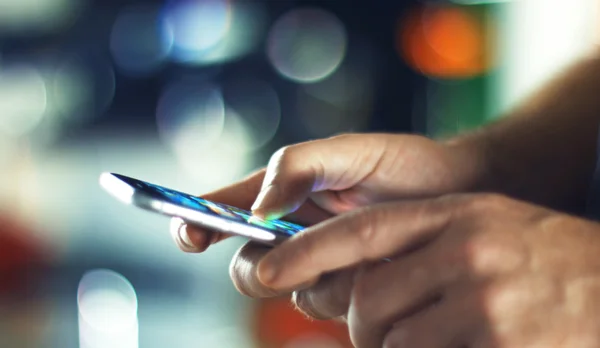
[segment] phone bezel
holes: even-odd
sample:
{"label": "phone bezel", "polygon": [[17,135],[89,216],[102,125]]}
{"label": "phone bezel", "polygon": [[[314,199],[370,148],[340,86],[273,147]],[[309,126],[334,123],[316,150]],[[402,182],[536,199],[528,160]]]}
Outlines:
{"label": "phone bezel", "polygon": [[232,220],[217,215],[194,209],[159,198],[122,180],[119,176],[139,181],[144,181],[119,174],[106,172],[101,174],[100,179],[101,186],[112,195],[127,204],[133,205],[142,209],[171,217],[178,217],[192,224],[214,231],[243,237],[259,243],[273,246],[278,244],[291,237],[283,233],[245,223]]}

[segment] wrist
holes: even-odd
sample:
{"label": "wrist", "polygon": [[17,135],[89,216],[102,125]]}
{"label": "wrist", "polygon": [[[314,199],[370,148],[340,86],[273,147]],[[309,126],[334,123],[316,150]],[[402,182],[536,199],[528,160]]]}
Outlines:
{"label": "wrist", "polygon": [[442,145],[448,149],[457,172],[458,182],[457,187],[460,192],[470,192],[493,191],[495,187],[496,178],[494,178],[494,173],[490,153],[491,152],[489,140],[486,136],[477,136],[474,134],[469,134],[442,141]]}

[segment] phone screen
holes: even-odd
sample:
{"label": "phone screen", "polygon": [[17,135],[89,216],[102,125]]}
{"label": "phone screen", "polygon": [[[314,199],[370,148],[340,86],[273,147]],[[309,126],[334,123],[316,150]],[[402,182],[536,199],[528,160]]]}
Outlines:
{"label": "phone screen", "polygon": [[224,204],[213,202],[181,192],[132,178],[117,174],[112,174],[136,189],[142,191],[156,199],[168,202],[172,204],[199,211],[234,221],[247,223],[254,226],[274,232],[282,233],[289,236],[293,235],[303,230],[304,227],[293,223],[281,220],[264,220],[255,218],[250,211],[245,210]]}

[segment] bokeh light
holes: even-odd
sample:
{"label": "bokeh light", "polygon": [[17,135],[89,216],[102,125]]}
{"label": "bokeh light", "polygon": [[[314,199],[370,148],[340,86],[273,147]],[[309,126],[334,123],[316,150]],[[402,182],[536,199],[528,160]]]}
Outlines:
{"label": "bokeh light", "polygon": [[25,65],[16,65],[12,66],[5,66],[0,72],[0,132],[13,136],[19,136],[24,135],[32,130],[38,125],[45,113],[47,104],[47,94],[46,85],[41,74],[36,68]]}
{"label": "bokeh light", "polygon": [[79,317],[79,330],[80,348],[103,348],[107,347],[120,348],[138,348],[138,319],[137,315],[138,305],[135,290],[129,281],[121,275],[111,270],[100,269],[88,272],[80,279],[77,298]]}
{"label": "bokeh light", "polygon": [[558,0],[545,0],[543,1],[520,1],[512,3],[503,10],[503,20],[499,25],[499,49],[502,55],[502,65],[498,77],[497,86],[499,90],[496,100],[498,107],[497,115],[501,115],[513,109],[552,78],[582,57],[592,54],[600,42],[600,19],[600,2],[596,0],[581,0],[569,2]]}
{"label": "bokeh light", "polygon": [[[251,140],[249,144],[248,150],[255,150],[265,145],[273,138],[277,131],[280,123],[281,113],[281,106],[277,93],[269,84],[262,80],[253,78],[247,78],[245,79],[236,79],[225,85],[224,92],[227,107],[237,115],[235,120],[242,123],[244,128],[247,129],[251,136]],[[229,116],[233,115],[230,111]]]}
{"label": "bokeh light", "polygon": [[398,28],[397,47],[409,65],[424,74],[434,77],[452,78],[469,77],[481,74],[487,71],[491,65],[491,52],[489,52],[486,35],[488,30],[483,20],[476,15],[475,11],[470,8],[451,6],[432,5],[413,10],[400,23]]}
{"label": "bokeh light", "polygon": [[173,33],[168,30],[161,30],[160,23],[160,9],[150,6],[139,5],[126,8],[119,14],[113,26],[110,38],[110,47],[113,58],[116,64],[125,74],[134,75],[143,75],[154,72],[164,62],[168,55],[173,43]]}
{"label": "bokeh light", "polygon": [[[18,152],[18,144],[13,137],[8,136],[5,134],[0,134],[0,167],[5,168],[10,168],[9,166]],[[3,176],[10,174],[5,171],[0,173],[0,177],[4,180],[7,179]],[[0,188],[5,188],[1,185],[0,183]],[[0,191],[0,195],[4,194]]]}
{"label": "bokeh light", "polygon": [[[32,56],[7,58],[6,66],[21,65],[26,64],[34,68],[43,81],[45,92],[45,105],[42,118],[38,121],[38,125],[27,132],[28,140],[34,148],[41,149],[56,142],[63,135],[70,130],[87,125],[98,117],[104,114],[113,101],[115,90],[115,79],[114,70],[108,61],[99,56],[92,56],[65,54],[50,51]],[[34,98],[29,98],[27,108],[31,108],[35,105],[39,105]],[[33,93],[37,90],[28,87],[29,93]],[[17,89],[10,87],[11,93],[16,93]],[[4,94],[1,98],[8,98],[9,94]],[[16,107],[17,103],[11,103],[12,107]]]}
{"label": "bokeh light", "polygon": [[[350,107],[354,108],[366,103],[370,104],[373,92],[374,82],[373,69],[373,59],[365,54],[360,55],[355,55],[353,59],[348,59],[345,63],[340,66],[338,70],[326,79],[315,83],[302,85],[302,88],[309,94],[316,98],[340,107]],[[366,46],[365,50],[369,49]]]}
{"label": "bokeh light", "polygon": [[369,97],[365,96],[364,102],[362,102],[355,108],[351,107],[352,104],[341,106],[331,103],[321,98],[317,98],[303,90],[299,90],[296,100],[297,109],[296,110],[302,128],[310,138],[320,138],[327,137],[341,133],[364,131],[368,123],[370,112],[371,101]]}
{"label": "bokeh light", "polygon": [[195,65],[205,65],[222,63],[238,59],[255,50],[259,45],[263,39],[266,25],[266,15],[264,5],[259,2],[238,1],[230,3],[230,16],[229,29],[226,34],[217,44],[206,51],[188,58],[188,63],[192,63]]}
{"label": "bokeh light", "polygon": [[247,170],[252,158],[248,154],[252,147],[252,136],[242,118],[233,110],[226,107],[221,88],[202,79],[190,78],[170,83],[163,92],[157,108],[157,124],[160,138],[173,152],[184,172],[195,178],[201,177],[203,182],[209,185],[223,185],[238,178]]}
{"label": "bokeh light", "polygon": [[304,8],[290,11],[284,15],[274,24],[269,34],[267,51],[269,59],[277,71],[283,76],[296,82],[307,83],[315,82],[326,78],[336,70],[343,60],[346,53],[347,43],[347,35],[343,23],[334,15],[321,9],[311,8]]}
{"label": "bokeh light", "polygon": [[295,104],[298,117],[298,123],[310,138],[326,137],[343,132],[356,132],[365,130],[372,115],[372,109],[374,102],[374,92],[373,88],[374,80],[372,59],[364,54],[355,56],[357,59],[350,57],[329,78],[315,83],[302,85],[297,91]]}
{"label": "bokeh light", "polygon": [[[255,165],[251,150],[253,137],[240,116],[230,109],[226,109],[225,117],[222,131],[219,138],[213,143],[205,147],[193,147],[194,139],[178,139],[176,143],[177,157],[183,172],[195,180],[201,179],[202,183],[210,187],[220,187],[239,179],[244,175]],[[200,131],[196,127],[196,132]]]}
{"label": "bokeh light", "polygon": [[225,115],[225,107],[221,91],[213,85],[207,84],[200,84],[193,80],[184,80],[168,86],[160,98],[157,110],[157,118],[159,134],[166,143],[174,147],[175,151],[179,153],[190,147],[196,149],[203,149],[210,148],[219,138],[223,130]]}
{"label": "bokeh light", "polygon": [[163,10],[162,25],[163,39],[173,40],[173,47],[172,56],[177,61],[185,63],[193,63],[199,60],[226,37],[230,27],[231,19],[231,7],[228,0],[180,0],[178,1],[170,1]]}
{"label": "bokeh light", "polygon": [[238,158],[244,158],[241,162],[246,164],[251,162],[252,158],[251,155],[252,151],[256,149],[255,142],[256,141],[253,133],[245,119],[234,110],[226,106],[224,128],[218,141],[212,149],[211,152],[218,153],[220,152],[224,154],[236,154],[231,158],[234,160],[239,160]]}
{"label": "bokeh light", "polygon": [[83,1],[71,0],[0,0],[0,32],[17,33],[26,33],[48,31],[52,31],[66,26],[74,20],[79,12]]}
{"label": "bokeh light", "polygon": [[42,148],[55,140],[68,125],[70,120],[63,111],[68,111],[64,108],[69,103],[79,102],[81,98],[90,99],[88,95],[89,89],[93,87],[93,81],[79,78],[73,80],[80,75],[72,76],[67,80],[60,70],[64,70],[65,56],[46,52],[42,54],[7,57],[3,68],[0,68],[1,107],[4,112],[0,118],[0,133],[10,134],[18,141],[20,136],[26,136],[26,141],[36,149]]}
{"label": "bokeh light", "polygon": [[58,62],[50,77],[50,95],[57,115],[71,122],[82,122],[101,115],[112,103],[115,92],[115,75],[113,67],[110,63],[99,58],[92,59],[76,56],[71,56]]}

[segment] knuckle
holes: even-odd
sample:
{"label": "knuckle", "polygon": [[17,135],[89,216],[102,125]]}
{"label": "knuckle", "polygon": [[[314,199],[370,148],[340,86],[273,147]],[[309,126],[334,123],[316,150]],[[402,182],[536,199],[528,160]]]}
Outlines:
{"label": "knuckle", "polygon": [[299,144],[293,144],[295,145],[290,145],[282,147],[273,154],[271,158],[271,162],[278,165],[285,165],[293,161],[293,159],[297,152]]}
{"label": "knuckle", "polygon": [[482,303],[484,312],[491,318],[496,318],[500,315],[505,312],[507,308],[518,308],[520,299],[519,294],[514,289],[510,283],[506,282],[502,282],[495,284],[491,284],[484,288],[482,292],[483,303]]}
{"label": "knuckle", "polygon": [[501,260],[497,260],[497,257],[503,247],[498,244],[492,239],[485,235],[475,235],[468,239],[465,245],[465,252],[467,259],[468,266],[474,273],[479,275],[488,274],[494,269],[496,268],[498,261],[502,262]]}
{"label": "knuckle", "polygon": [[463,208],[466,213],[472,215],[478,215],[483,213],[487,213],[495,211],[503,207],[507,204],[507,197],[501,194],[495,193],[486,193],[484,194],[478,194],[470,195],[469,198],[463,201]]}
{"label": "knuckle", "polygon": [[264,179],[264,183],[271,183],[275,180],[275,176],[282,172],[284,172],[290,168],[295,162],[294,156],[297,151],[297,145],[288,145],[277,150],[271,157],[268,164]]}
{"label": "knuckle", "polygon": [[465,243],[464,250],[469,268],[475,272],[473,273],[484,275],[509,272],[520,268],[527,262],[528,258],[527,250],[521,245],[512,241],[509,237],[500,235],[488,234],[474,234]]}
{"label": "knuckle", "polygon": [[485,257],[488,252],[492,249],[496,247],[493,242],[488,239],[485,235],[480,234],[476,234],[470,236],[465,242],[464,246],[464,250],[467,257],[474,262],[482,257]]}
{"label": "knuckle", "polygon": [[373,246],[375,245],[377,236],[377,223],[379,219],[377,210],[370,207],[367,207],[356,213],[355,219],[348,219],[348,229],[355,232],[365,257],[370,258],[373,253]]}

